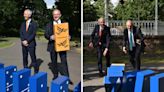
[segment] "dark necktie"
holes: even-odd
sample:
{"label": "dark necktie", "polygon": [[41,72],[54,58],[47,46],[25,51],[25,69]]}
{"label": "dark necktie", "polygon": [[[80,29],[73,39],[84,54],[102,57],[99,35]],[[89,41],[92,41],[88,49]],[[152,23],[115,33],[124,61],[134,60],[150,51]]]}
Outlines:
{"label": "dark necktie", "polygon": [[103,36],[102,35],[102,29],[100,29],[99,32],[99,37]]}

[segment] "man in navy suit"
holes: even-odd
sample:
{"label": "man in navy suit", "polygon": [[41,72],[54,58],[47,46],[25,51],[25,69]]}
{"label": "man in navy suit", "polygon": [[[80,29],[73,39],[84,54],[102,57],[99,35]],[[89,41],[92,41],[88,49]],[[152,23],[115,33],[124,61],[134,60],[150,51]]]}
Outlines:
{"label": "man in navy suit", "polygon": [[25,21],[21,24],[20,33],[21,42],[22,46],[23,60],[23,64],[24,68],[29,68],[28,65],[28,53],[30,54],[31,60],[32,62],[30,66],[34,67],[34,73],[38,73],[39,70],[37,65],[36,58],[36,52],[35,54],[36,44],[35,37],[37,28],[37,24],[31,19],[32,13],[32,11],[28,9],[27,8],[24,12],[24,17]]}
{"label": "man in navy suit", "polygon": [[109,45],[111,37],[110,28],[105,25],[105,20],[103,18],[99,18],[98,21],[98,25],[96,25],[91,35],[90,40],[89,47],[94,48],[92,47],[96,47],[97,51],[98,61],[98,65],[99,75],[100,77],[104,76],[103,70],[102,67],[102,56],[104,55],[106,59],[106,67],[110,67],[110,60],[109,47],[110,43]]}
{"label": "man in navy suit", "polygon": [[[57,58],[57,54],[59,54],[61,61],[61,67],[60,69],[62,70],[61,75],[68,76],[69,78],[69,74],[67,62],[67,55],[66,51],[64,51],[56,52],[54,48],[54,43],[56,39],[55,38],[54,31],[53,33],[54,27],[53,25],[58,24],[60,24],[64,22],[60,19],[61,15],[61,11],[57,9],[55,9],[55,11],[54,9],[52,13],[53,15],[53,20],[49,23],[47,24],[45,32],[45,38],[49,41],[48,44],[47,51],[50,52],[51,63],[49,63],[49,67],[51,70],[53,74],[54,75],[53,80],[57,78],[58,77],[59,69],[58,71],[59,66],[58,68]],[[71,80],[70,83],[71,84],[73,84]]]}
{"label": "man in navy suit", "polygon": [[143,34],[142,33],[140,29],[141,28],[138,28],[134,26],[132,21],[130,20],[129,19],[126,23],[127,28],[125,30],[124,28],[123,43],[123,52],[126,53],[124,54],[129,53],[129,61],[130,61],[132,65],[135,70],[140,70],[140,63],[141,63],[140,59],[141,51],[143,51],[144,47],[145,47]]}

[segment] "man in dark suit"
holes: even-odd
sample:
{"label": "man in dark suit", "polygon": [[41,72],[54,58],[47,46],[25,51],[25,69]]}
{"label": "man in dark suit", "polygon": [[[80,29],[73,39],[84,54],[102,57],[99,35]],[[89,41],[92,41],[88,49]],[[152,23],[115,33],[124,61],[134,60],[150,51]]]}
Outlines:
{"label": "man in dark suit", "polygon": [[[50,52],[51,63],[49,63],[49,67],[51,70],[53,74],[54,75],[53,80],[57,78],[58,76],[59,71],[58,69],[57,58],[57,54],[61,55],[60,56],[61,62],[61,71],[62,69],[61,75],[68,76],[69,78],[69,74],[67,62],[67,55],[66,51],[64,51],[56,52],[54,48],[54,43],[56,39],[55,38],[54,31],[53,33],[54,27],[53,25],[63,23],[63,21],[59,18],[61,17],[61,13],[60,10],[56,9],[55,10],[54,9],[52,13],[53,15],[53,21],[51,21],[51,22],[47,24],[45,32],[45,37],[49,42],[48,41],[48,46],[47,51]],[[71,84],[73,84],[71,80],[70,83]]]}
{"label": "man in dark suit", "polygon": [[126,23],[126,27],[128,27],[124,30],[123,41],[123,52],[126,53],[124,54],[129,53],[129,61],[130,61],[132,65],[135,70],[140,70],[140,62],[141,64],[140,58],[141,52],[143,47],[142,47],[144,44],[144,38],[142,33],[141,32],[140,28],[138,28],[134,26],[133,25],[132,21],[130,20],[129,19]]}
{"label": "man in dark suit", "polygon": [[36,58],[36,52],[35,54],[36,44],[35,37],[37,28],[37,24],[31,19],[32,11],[28,9],[27,8],[24,12],[24,17],[25,21],[21,24],[20,33],[21,42],[22,46],[23,60],[23,64],[24,68],[28,68],[28,53],[30,54],[32,62],[30,66],[34,67],[34,73],[38,73],[39,70],[37,65]]}
{"label": "man in dark suit", "polygon": [[102,56],[104,55],[106,58],[106,67],[109,67],[110,65],[110,58],[109,47],[110,43],[109,45],[111,37],[110,28],[105,25],[105,20],[103,18],[99,18],[98,21],[98,25],[96,25],[91,35],[90,40],[89,47],[94,48],[92,47],[96,47],[97,51],[98,61],[98,66],[99,74],[101,77],[104,76],[103,70],[102,67]]}

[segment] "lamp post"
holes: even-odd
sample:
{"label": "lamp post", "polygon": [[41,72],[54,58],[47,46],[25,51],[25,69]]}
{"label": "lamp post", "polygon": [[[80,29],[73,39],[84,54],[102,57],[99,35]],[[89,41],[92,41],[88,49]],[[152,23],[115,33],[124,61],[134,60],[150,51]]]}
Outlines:
{"label": "lamp post", "polygon": [[158,35],[158,0],[155,0],[155,35]]}
{"label": "lamp post", "polygon": [[108,0],[104,0],[104,5],[105,3],[104,9],[105,13],[104,11],[105,15],[104,13],[105,17],[105,22],[107,26],[109,26],[109,22],[108,13]]}

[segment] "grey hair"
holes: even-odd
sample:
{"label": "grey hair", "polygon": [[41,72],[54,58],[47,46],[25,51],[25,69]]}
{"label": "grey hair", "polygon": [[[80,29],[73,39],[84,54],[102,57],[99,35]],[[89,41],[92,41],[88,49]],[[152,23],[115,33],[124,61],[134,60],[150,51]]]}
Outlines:
{"label": "grey hair", "polygon": [[52,12],[53,15],[54,11],[56,11],[60,12],[61,15],[61,11],[58,9],[54,9]]}
{"label": "grey hair", "polygon": [[32,11],[29,9],[25,9],[24,12],[27,11],[29,12],[30,16],[32,16]]}

